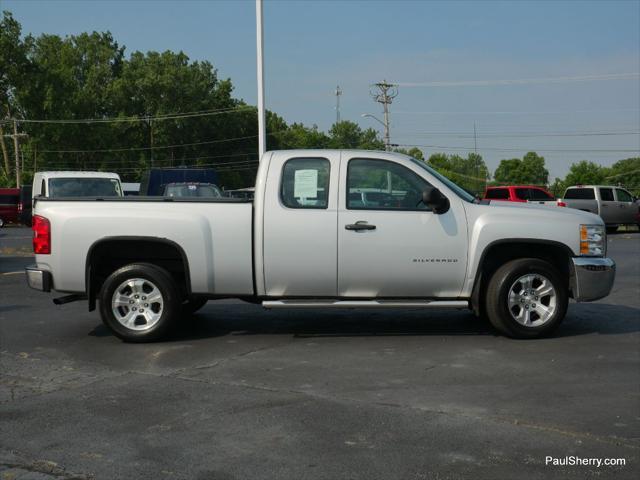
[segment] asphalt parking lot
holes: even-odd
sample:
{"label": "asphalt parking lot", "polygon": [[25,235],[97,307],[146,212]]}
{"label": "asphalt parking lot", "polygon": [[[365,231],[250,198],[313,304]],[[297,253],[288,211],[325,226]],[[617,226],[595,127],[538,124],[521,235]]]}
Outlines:
{"label": "asphalt parking lot", "polygon": [[[264,311],[258,306],[228,301],[212,302],[183,325],[175,338],[158,344],[124,344],[103,328],[97,312],[89,313],[82,302],[55,307],[52,295],[29,291],[20,270],[28,262],[29,229],[7,228],[0,230],[0,479],[96,478],[101,479],[281,479],[638,478],[640,455],[640,233],[625,233],[609,236],[609,255],[619,264],[616,283],[611,296],[593,304],[571,304],[565,321],[554,338],[521,342],[501,337],[466,312],[383,311]],[[546,466],[546,457],[624,458],[625,466]]]}

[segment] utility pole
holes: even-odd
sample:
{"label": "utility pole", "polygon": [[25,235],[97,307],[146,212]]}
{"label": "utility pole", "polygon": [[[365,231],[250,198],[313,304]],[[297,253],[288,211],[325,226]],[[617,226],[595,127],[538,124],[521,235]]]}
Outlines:
{"label": "utility pole", "polygon": [[335,92],[336,98],[336,123],[340,123],[340,97],[342,94],[342,89],[341,91],[339,84],[336,88]]}
{"label": "utility pole", "polygon": [[17,119],[13,119],[13,134],[6,134],[3,136],[13,138],[14,145],[15,161],[16,185],[17,188],[20,188],[21,184],[20,154],[19,151],[19,138],[25,137],[29,136],[25,133],[18,133],[17,127],[18,123]]}
{"label": "utility pole", "polygon": [[150,157],[150,165],[152,169],[154,166],[154,142],[152,117],[148,113],[146,118],[149,131],[149,135]]}
{"label": "utility pole", "polygon": [[385,79],[383,82],[377,83],[371,86],[378,89],[375,91],[370,91],[371,96],[373,97],[375,101],[383,105],[384,117],[384,127],[385,150],[390,151],[391,142],[390,141],[390,133],[389,110],[388,106],[392,103],[392,101],[398,94],[397,85],[387,83]]}

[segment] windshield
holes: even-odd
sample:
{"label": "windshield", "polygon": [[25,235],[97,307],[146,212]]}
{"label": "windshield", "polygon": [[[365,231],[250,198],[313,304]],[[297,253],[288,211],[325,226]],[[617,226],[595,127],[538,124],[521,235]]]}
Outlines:
{"label": "windshield", "polygon": [[98,197],[122,196],[119,180],[113,178],[51,178],[49,181],[49,197],[89,197],[93,196]]}
{"label": "windshield", "polygon": [[426,164],[426,162],[411,158],[412,162],[420,167],[424,169],[434,176],[443,183],[462,199],[468,202],[475,202],[475,197],[459,186],[441,174],[431,167]]}

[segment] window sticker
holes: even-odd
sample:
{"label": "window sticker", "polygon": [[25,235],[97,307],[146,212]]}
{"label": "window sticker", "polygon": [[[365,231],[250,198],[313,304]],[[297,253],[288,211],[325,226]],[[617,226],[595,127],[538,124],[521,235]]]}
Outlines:
{"label": "window sticker", "polygon": [[316,198],[318,190],[318,171],[315,169],[306,169],[304,170],[296,170],[294,180],[294,197],[299,198]]}

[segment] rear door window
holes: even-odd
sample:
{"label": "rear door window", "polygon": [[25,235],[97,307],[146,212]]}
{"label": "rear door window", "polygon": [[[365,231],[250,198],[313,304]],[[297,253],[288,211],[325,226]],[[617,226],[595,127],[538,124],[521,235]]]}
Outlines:
{"label": "rear door window", "polygon": [[508,189],[504,188],[496,188],[494,189],[489,189],[486,194],[485,198],[488,199],[509,199],[509,193]]}
{"label": "rear door window", "polygon": [[590,188],[575,188],[571,189],[568,189],[565,194],[564,199],[571,199],[590,200],[595,199],[594,189]]}
{"label": "rear door window", "polygon": [[328,203],[330,164],[329,160],[322,158],[294,158],[286,162],[282,170],[280,197],[282,204],[289,208],[327,209]]}
{"label": "rear door window", "polygon": [[614,201],[613,189],[611,188],[601,188],[599,189],[600,193],[600,196],[602,201]]}

